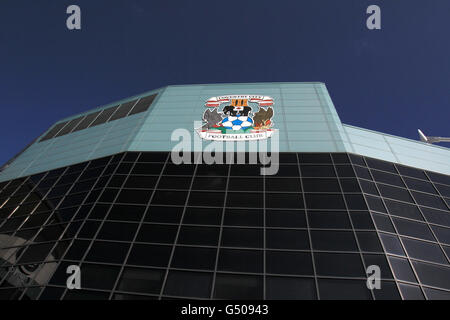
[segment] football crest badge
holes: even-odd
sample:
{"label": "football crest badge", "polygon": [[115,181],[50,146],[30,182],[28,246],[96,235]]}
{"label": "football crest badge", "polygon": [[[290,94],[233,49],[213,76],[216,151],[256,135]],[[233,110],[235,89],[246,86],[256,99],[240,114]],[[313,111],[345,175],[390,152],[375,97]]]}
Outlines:
{"label": "football crest badge", "polygon": [[204,125],[196,130],[200,137],[205,140],[232,141],[258,140],[270,138],[276,129],[272,128],[273,124],[272,118],[274,114],[273,105],[273,100],[270,96],[252,95],[229,95],[209,98],[205,104],[206,109],[203,114],[203,119]]}

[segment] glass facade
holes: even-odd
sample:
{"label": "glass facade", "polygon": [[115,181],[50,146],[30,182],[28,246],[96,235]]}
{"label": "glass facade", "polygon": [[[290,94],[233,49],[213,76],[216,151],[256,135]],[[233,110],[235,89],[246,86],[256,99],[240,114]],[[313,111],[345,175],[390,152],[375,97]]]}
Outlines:
{"label": "glass facade", "polygon": [[[0,299],[167,299],[182,298],[205,299],[450,299],[450,176],[347,153],[281,153],[279,172],[273,176],[261,176],[258,165],[244,164],[173,164],[169,152],[126,152],[0,183]],[[71,264],[81,267],[81,290],[66,289],[67,269]],[[368,290],[366,268],[375,264],[381,268],[381,289]]]}

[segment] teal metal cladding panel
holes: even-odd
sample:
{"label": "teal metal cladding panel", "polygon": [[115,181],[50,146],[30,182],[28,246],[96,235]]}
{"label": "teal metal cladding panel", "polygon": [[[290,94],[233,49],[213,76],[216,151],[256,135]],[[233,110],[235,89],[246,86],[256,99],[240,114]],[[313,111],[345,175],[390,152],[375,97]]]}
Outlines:
{"label": "teal metal cladding panel", "polygon": [[[100,110],[155,93],[159,94],[147,111],[41,142],[38,140],[9,165],[0,175],[0,182],[114,154],[125,151],[169,151],[180,142],[172,137],[172,133],[178,128],[189,134],[190,150],[194,150],[194,121],[199,126],[205,108],[204,104],[208,98],[223,95],[248,94],[271,96],[274,100],[274,128],[278,129],[280,152],[348,152],[446,174],[450,174],[450,149],[342,124],[325,85],[321,83],[250,83],[246,84],[218,84],[171,86],[155,90],[110,104],[82,114],[75,115],[60,121],[70,120],[82,115]],[[212,142],[202,141],[202,149]],[[269,149],[274,139],[269,139],[267,143]],[[245,150],[249,150],[249,144],[244,143]],[[222,150],[230,150],[222,143]]]}

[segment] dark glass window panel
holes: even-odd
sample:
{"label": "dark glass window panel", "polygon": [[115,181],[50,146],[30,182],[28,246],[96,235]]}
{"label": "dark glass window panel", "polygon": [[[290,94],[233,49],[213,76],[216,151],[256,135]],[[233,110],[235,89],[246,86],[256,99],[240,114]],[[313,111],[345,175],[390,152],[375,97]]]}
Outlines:
{"label": "dark glass window panel", "polygon": [[132,175],[130,176],[129,176],[124,186],[124,188],[130,188],[149,189],[154,188],[157,181],[158,177],[154,176],[142,176]]}
{"label": "dark glass window panel", "polygon": [[171,154],[170,153],[164,152],[142,152],[140,156],[138,162],[165,162],[167,158],[169,161],[170,161],[170,157],[169,158],[167,157]]}
{"label": "dark glass window panel", "polygon": [[393,173],[397,173],[395,168],[393,164],[392,163],[376,159],[366,157],[367,166],[371,168]]}
{"label": "dark glass window panel", "polygon": [[357,179],[346,178],[344,179],[340,179],[340,181],[343,192],[361,192],[361,190],[359,186],[358,181]]}
{"label": "dark glass window panel", "polygon": [[156,190],[154,196],[152,200],[152,204],[174,205],[184,205],[187,197],[188,193],[183,191],[164,191]]}
{"label": "dark glass window panel", "polygon": [[75,237],[75,236],[80,229],[81,225],[81,221],[78,221],[70,223],[66,230],[66,233],[63,235],[67,238],[71,238]]}
{"label": "dark glass window panel", "polygon": [[263,271],[263,251],[246,250],[224,249],[219,250],[218,270],[221,271],[247,272],[262,273]]}
{"label": "dark glass window panel", "polygon": [[316,289],[314,279],[310,278],[279,277],[268,276],[266,279],[266,298],[272,300],[312,300],[317,299]]}
{"label": "dark glass window panel", "polygon": [[352,211],[350,213],[354,229],[375,229],[372,219],[369,212],[363,211]]}
{"label": "dark glass window panel", "polygon": [[140,155],[140,153],[138,152],[128,152],[124,155],[123,160],[123,161],[128,162],[135,162]]}
{"label": "dark glass window panel", "polygon": [[165,225],[147,224],[143,224],[140,228],[136,241],[141,242],[165,243],[173,243],[175,239],[176,233],[179,227],[175,226]]}
{"label": "dark glass window panel", "polygon": [[297,154],[295,153],[280,153],[279,156],[279,162],[282,163],[288,163],[297,164]]}
{"label": "dark glass window panel", "polygon": [[209,227],[199,227],[181,226],[180,233],[178,239],[178,243],[182,244],[193,245],[203,245],[216,246],[218,242],[219,234],[219,228]]}
{"label": "dark glass window panel", "polygon": [[79,179],[79,181],[82,181],[86,180],[95,179],[99,177],[102,174],[103,168],[95,168],[93,169],[85,170],[81,175]]}
{"label": "dark glass window panel", "polygon": [[286,193],[265,193],[266,201],[266,208],[291,208],[295,209],[304,208],[303,198],[301,193],[292,193],[290,194]]}
{"label": "dark glass window panel", "polygon": [[228,176],[229,166],[228,164],[214,164],[210,165],[204,164],[199,164],[197,168],[196,175],[199,176]]}
{"label": "dark glass window panel", "polygon": [[351,229],[351,225],[348,216],[347,212],[317,211],[308,211],[309,227],[311,228],[315,228],[336,229]]}
{"label": "dark glass window panel", "polygon": [[336,177],[335,171],[333,166],[329,165],[301,165],[301,172],[303,177]]}
{"label": "dark glass window panel", "polygon": [[266,247],[274,249],[293,249],[306,250],[310,249],[309,244],[308,232],[303,230],[297,230],[275,229],[266,229]]}
{"label": "dark glass window panel", "polygon": [[[201,177],[197,176],[194,180],[193,184],[192,189],[197,190],[225,190],[227,181],[227,179],[223,177]],[[189,180],[189,182],[185,188],[189,188],[189,185],[191,178],[177,178],[180,179],[184,179]],[[158,187],[162,188],[161,186]],[[232,190],[231,187],[230,190]]]}
{"label": "dark glass window panel", "polygon": [[412,203],[413,201],[408,191],[405,189],[400,188],[386,185],[382,184],[377,184],[377,185],[382,196],[388,198],[399,200]]}
{"label": "dark glass window panel", "polygon": [[183,222],[185,224],[193,224],[216,225],[220,225],[221,221],[222,213],[222,209],[206,208],[198,208],[188,207],[185,212]]}
{"label": "dark glass window panel", "polygon": [[92,209],[89,215],[89,219],[96,219],[103,220],[106,215],[107,214],[110,207],[110,205],[98,204],[92,208]]}
{"label": "dark glass window panel", "polygon": [[446,175],[444,175],[432,172],[427,172],[427,174],[431,181],[438,183],[444,184],[446,185],[450,185],[450,176]]}
{"label": "dark glass window panel", "polygon": [[85,169],[88,164],[88,162],[85,162],[76,164],[70,166],[65,173],[66,174],[79,173]]}
{"label": "dark glass window panel", "polygon": [[398,237],[391,235],[383,233],[380,233],[380,237],[386,252],[389,253],[398,255],[405,256],[402,246],[398,238]]}
{"label": "dark glass window panel", "polygon": [[263,299],[263,276],[236,275],[228,274],[223,274],[217,273],[216,278],[214,292],[214,299]]}
{"label": "dark glass window panel", "polygon": [[380,286],[380,290],[374,290],[375,299],[378,300],[400,300],[402,299],[396,284],[394,281],[381,281]]}
{"label": "dark glass window panel", "polygon": [[189,272],[179,271],[173,271],[173,270],[169,272],[166,285],[165,284],[164,294],[167,295],[186,297],[209,298],[210,296],[213,276],[212,273]]}
{"label": "dark glass window panel", "polygon": [[431,183],[421,180],[405,177],[404,179],[409,189],[416,190],[429,193],[436,194],[437,194],[436,190],[435,189]]}
{"label": "dark glass window panel", "polygon": [[395,233],[395,230],[391,222],[390,218],[386,215],[376,214],[372,214],[375,224],[378,230]]}
{"label": "dark glass window panel", "polygon": [[[98,200],[100,202],[113,202],[117,195],[119,191],[119,189],[106,188],[103,192]],[[129,188],[128,190],[130,190]]]}
{"label": "dark glass window panel", "polygon": [[404,203],[395,201],[387,200],[385,200],[385,203],[391,215],[394,215],[423,221],[422,215],[417,207],[417,206]]}
{"label": "dark glass window panel", "polygon": [[132,265],[146,266],[163,267],[167,267],[172,249],[172,247],[168,246],[140,244],[136,243],[133,246],[128,257],[127,264]]}
{"label": "dark glass window panel", "polygon": [[224,225],[235,226],[258,226],[263,227],[263,214],[262,210],[240,209],[229,209],[227,208],[225,212]]}
{"label": "dark glass window panel", "polygon": [[223,206],[224,203],[225,193],[221,192],[204,192],[192,191],[189,196],[188,205],[193,206],[211,206],[218,207]]}
{"label": "dark glass window panel", "polygon": [[82,120],[83,120],[85,116],[80,116],[82,117],[79,117],[69,121],[69,123],[61,130],[54,136],[57,137],[70,133]]}
{"label": "dark glass window panel", "polygon": [[90,241],[82,240],[74,240],[74,241],[70,247],[67,251],[64,257],[64,259],[69,260],[81,260],[84,255],[86,252],[91,242]]}
{"label": "dark glass window panel", "polygon": [[277,173],[272,176],[276,177],[299,177],[299,170],[297,165],[284,165],[280,164]]}
{"label": "dark glass window panel", "polygon": [[[190,187],[191,182],[192,178],[190,177],[184,177],[166,176],[162,176],[158,184],[158,189],[189,189]],[[151,177],[154,178],[158,178],[156,177]]]}
{"label": "dark glass window panel", "polygon": [[369,170],[367,168],[356,166],[354,166],[354,171],[355,169],[356,176],[363,179],[372,180]]}
{"label": "dark glass window panel", "polygon": [[101,191],[100,189],[104,188],[107,184],[110,178],[109,176],[104,176],[106,177],[100,177],[97,181],[94,187],[94,189],[97,189]]}
{"label": "dark glass window panel", "polygon": [[358,194],[345,194],[345,198],[347,203],[347,206],[349,210],[366,210],[367,208],[367,206],[363,196]]}
{"label": "dark glass window panel", "polygon": [[380,241],[376,232],[358,232],[356,233],[358,240],[359,246],[362,251],[373,252],[383,252],[383,249],[381,245]]}
{"label": "dark glass window panel", "polygon": [[450,197],[450,186],[443,185],[439,184],[435,184],[435,186],[441,195],[445,197]]}
{"label": "dark glass window panel", "polygon": [[35,242],[39,242],[54,241],[59,239],[63,234],[67,225],[68,224],[58,224],[56,225],[48,226],[42,229],[38,235],[34,240]]}
{"label": "dark glass window panel", "polygon": [[233,176],[241,176],[239,177],[248,176],[260,176],[261,174],[261,170],[262,166],[258,165],[245,164],[232,164],[230,170],[231,168],[230,175]]}
{"label": "dark glass window panel", "polygon": [[306,207],[309,209],[341,209],[345,210],[346,209],[344,201],[342,195],[338,194],[317,194],[305,193],[306,203]]}
{"label": "dark glass window panel", "polygon": [[379,267],[380,269],[381,275],[381,279],[393,279],[393,276],[391,272],[390,267],[387,260],[386,255],[382,254],[363,254],[363,256],[364,262],[366,266],[375,265]]}
{"label": "dark glass window panel", "polygon": [[47,140],[53,138],[67,123],[68,125],[68,121],[64,121],[66,122],[59,123],[53,126],[51,130],[39,141],[42,141]]}
{"label": "dark glass window panel", "polygon": [[147,222],[171,223],[178,223],[180,220],[184,209],[182,207],[150,206],[148,209],[144,219]]}
{"label": "dark glass window panel", "polygon": [[420,205],[431,207],[443,210],[448,210],[447,206],[446,205],[442,200],[440,197],[430,195],[418,192],[412,191],[412,193],[417,203]]}
{"label": "dark glass window panel", "polygon": [[304,275],[314,275],[311,254],[308,252],[279,251],[271,251],[269,249],[266,253],[266,273],[277,274]]}
{"label": "dark glass window panel", "polygon": [[318,283],[320,294],[320,298],[323,300],[370,300],[372,299],[370,291],[367,288],[366,282],[362,280],[352,280],[330,279],[319,279]]}
{"label": "dark glass window panel", "polygon": [[196,165],[190,164],[178,164],[180,165],[172,164],[167,164],[164,171],[164,175],[187,175],[192,176],[194,172],[195,166]]}
{"label": "dark glass window panel", "polygon": [[425,207],[420,207],[420,209],[428,222],[450,227],[450,216],[447,212],[434,209]]}
{"label": "dark glass window panel", "polygon": [[392,269],[396,278],[396,279],[404,281],[413,282],[417,282],[416,278],[410,264],[407,259],[400,258],[396,257],[388,256],[389,261],[392,267]]}
{"label": "dark glass window panel", "polygon": [[60,185],[71,184],[76,181],[80,173],[78,172],[79,173],[67,174],[62,176],[58,181],[56,185]]}
{"label": "dark glass window panel", "polygon": [[127,223],[105,222],[102,226],[100,231],[97,237],[99,239],[111,240],[124,241],[131,241],[135,235],[138,225],[133,223]]}
{"label": "dark glass window panel", "polygon": [[136,103],[138,101],[134,100],[121,104],[116,110],[109,120],[110,121],[111,121],[125,117],[126,117]]}
{"label": "dark glass window panel", "polygon": [[116,173],[117,174],[129,174],[133,166],[133,164],[131,163],[121,163],[117,166]]}
{"label": "dark glass window panel", "polygon": [[113,298],[111,299],[116,300],[157,300],[158,298],[158,296],[154,295],[142,295],[120,294],[114,294]]}
{"label": "dark glass window panel", "polygon": [[425,293],[425,294],[429,300],[450,300],[450,292],[446,291],[438,290],[433,289],[424,287],[423,289]]}
{"label": "dark glass window panel", "polygon": [[402,241],[408,254],[410,258],[418,259],[427,261],[432,262],[447,264],[447,260],[443,253],[441,249],[437,244],[433,244],[428,242],[420,241],[415,240],[406,238],[402,238]]}
{"label": "dark glass window panel", "polygon": [[161,289],[162,284],[164,275],[166,271],[165,270],[149,269],[126,267],[123,271],[118,284],[117,290],[120,291],[142,293],[159,294]]}
{"label": "dark glass window panel", "polygon": [[340,178],[349,177],[355,177],[355,173],[352,166],[350,165],[336,165],[336,168],[337,174]]}
{"label": "dark glass window panel", "polygon": [[122,190],[121,190],[117,198],[116,202],[119,203],[126,203],[143,204],[147,204],[151,196],[152,192],[152,191],[148,190],[134,189],[124,189]]}
{"label": "dark glass window panel", "polygon": [[15,263],[22,264],[26,264],[38,262],[45,261],[47,257],[50,253],[55,243],[46,243],[42,244],[31,245],[27,247],[23,247],[15,254],[18,259]]}
{"label": "dark glass window panel", "polygon": [[60,300],[61,297],[65,290],[65,288],[47,286],[47,288],[46,286],[41,294],[40,293],[39,300]]}
{"label": "dark glass window panel", "polygon": [[305,214],[303,210],[269,210],[269,208],[266,212],[266,227],[281,227],[302,228],[306,228],[307,224],[306,223],[306,219]]}
{"label": "dark glass window panel", "polygon": [[354,237],[353,232],[341,231],[319,231],[311,231],[312,245],[314,250],[339,251],[356,251],[358,250],[356,242]]}
{"label": "dark glass window panel", "polygon": [[109,214],[107,219],[109,220],[132,221],[140,221],[144,213],[146,208],[145,206],[127,205],[114,205],[111,210]]}
{"label": "dark glass window panel", "polygon": [[350,161],[348,155],[344,153],[332,153],[331,155],[334,163],[337,164],[343,164],[350,163]]}
{"label": "dark glass window panel", "polygon": [[326,153],[300,153],[301,154],[298,154],[300,163],[314,163],[312,164],[319,163],[332,163],[332,161],[330,157],[330,154]]}
{"label": "dark glass window panel", "polygon": [[152,94],[152,95],[139,99],[139,100],[133,108],[129,114],[130,115],[136,114],[138,113],[147,111],[150,106],[154,100],[156,98],[157,94]]}
{"label": "dark glass window panel", "polygon": [[87,115],[86,116],[74,129],[73,131],[77,131],[82,130],[89,127],[89,126],[97,117],[101,112],[102,111],[98,111]]}
{"label": "dark glass window panel", "polygon": [[217,249],[204,248],[190,247],[177,246],[175,250],[171,268],[194,269],[199,269],[214,270],[216,258],[216,253]]}
{"label": "dark glass window panel", "polygon": [[387,212],[384,205],[382,200],[378,197],[366,196],[367,205],[371,211],[376,211],[380,212],[387,213]]}
{"label": "dark glass window panel", "polygon": [[107,122],[108,120],[118,107],[119,106],[116,106],[102,110],[101,114],[90,124],[90,128],[91,127]]}
{"label": "dark glass window panel", "polygon": [[[89,180],[81,182],[76,183],[70,191],[71,194],[75,193],[87,191],[90,191],[94,185],[96,181],[95,179],[91,179],[93,180]],[[49,198],[51,197],[49,196],[48,196]]]}
{"label": "dark glass window panel", "polygon": [[265,190],[268,191],[282,191],[297,192],[301,192],[301,182],[299,178],[274,178],[266,177],[265,184]]}
{"label": "dark glass window panel", "polygon": [[101,222],[97,221],[86,221],[83,226],[80,230],[77,236],[77,237],[82,238],[93,238],[100,226]]}
{"label": "dark glass window panel", "polygon": [[39,183],[37,187],[43,194],[42,190],[45,190],[53,185],[57,179],[58,178],[46,178]]}
{"label": "dark glass window panel", "polygon": [[127,177],[126,175],[113,175],[108,182],[107,186],[111,188],[120,188],[123,184]]}
{"label": "dark glass window panel", "polygon": [[303,187],[305,192],[341,192],[341,189],[339,185],[338,179],[327,179],[307,178],[303,178]]}
{"label": "dark glass window panel", "polygon": [[424,300],[424,297],[422,292],[419,286],[410,285],[401,283],[400,282],[399,286],[403,299],[408,300]]}
{"label": "dark glass window panel", "polygon": [[[25,228],[41,227],[49,218],[50,216],[49,212],[44,214],[33,214],[29,216],[22,227],[22,229]],[[14,228],[18,227],[21,223],[21,222],[25,220],[25,217],[18,217],[16,218],[12,218],[7,220],[6,224],[13,226]],[[1,229],[6,228],[7,228],[4,224]],[[4,229],[7,230],[11,230],[9,227],[8,229]]]}
{"label": "dark glass window panel", "polygon": [[393,174],[380,171],[376,170],[371,170],[371,171],[374,181],[379,182],[380,182],[405,188],[405,186],[401,178],[397,174]]}
{"label": "dark glass window panel", "polygon": [[228,186],[228,190],[237,191],[263,191],[263,179],[261,178],[230,178],[229,181]]}
{"label": "dark glass window panel", "polygon": [[439,241],[440,242],[447,245],[450,245],[450,229],[437,226],[432,226],[432,228],[435,234]]}
{"label": "dark glass window panel", "polygon": [[228,228],[223,228],[221,242],[222,246],[234,247],[261,248],[263,247],[263,233],[262,229],[237,228],[233,228],[227,227]]}
{"label": "dark glass window panel", "polygon": [[86,261],[94,262],[113,263],[121,263],[124,261],[129,248],[129,244],[123,243],[108,242],[98,241],[94,241],[86,257]]}
{"label": "dark glass window panel", "polygon": [[241,207],[258,208],[262,208],[263,206],[263,194],[261,193],[255,193],[233,192],[228,192],[227,197],[227,206],[230,207]]}
{"label": "dark glass window panel", "polygon": [[154,175],[158,175],[160,174],[164,164],[158,163],[136,163],[133,168],[131,172],[131,174]]}
{"label": "dark glass window panel", "polygon": [[427,224],[412,221],[404,219],[394,218],[393,217],[393,221],[396,227],[399,234],[418,238],[433,241],[435,241],[434,237],[433,237]]}
{"label": "dark glass window panel", "polygon": [[361,258],[359,253],[320,253],[316,252],[314,255],[316,269],[317,275],[322,276],[356,277],[367,277],[362,263]]}
{"label": "dark glass window panel", "polygon": [[417,273],[420,280],[423,284],[443,289],[450,290],[450,268],[442,266],[429,264],[416,261],[412,262],[414,268]]}
{"label": "dark glass window panel", "polygon": [[421,179],[428,180],[428,179],[425,174],[422,170],[404,166],[397,164],[396,165],[396,166],[401,175],[406,176],[417,178]]}

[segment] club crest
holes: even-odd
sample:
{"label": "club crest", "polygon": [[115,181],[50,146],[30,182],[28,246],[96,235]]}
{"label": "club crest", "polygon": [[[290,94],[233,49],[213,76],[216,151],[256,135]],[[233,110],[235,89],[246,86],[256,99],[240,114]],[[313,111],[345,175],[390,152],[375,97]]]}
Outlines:
{"label": "club crest", "polygon": [[273,124],[272,118],[274,114],[273,105],[273,98],[268,96],[254,95],[229,95],[209,98],[205,104],[206,109],[203,114],[203,119],[204,125],[196,130],[200,137],[205,140],[232,141],[258,140],[270,138],[276,130],[272,128]]}

